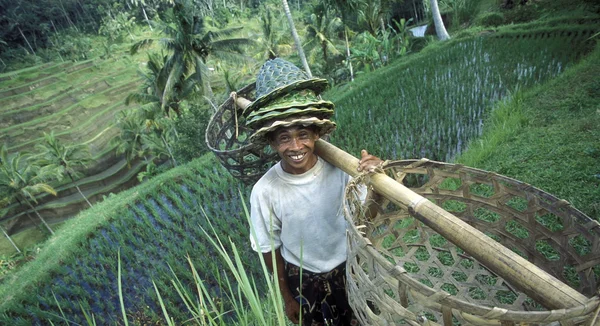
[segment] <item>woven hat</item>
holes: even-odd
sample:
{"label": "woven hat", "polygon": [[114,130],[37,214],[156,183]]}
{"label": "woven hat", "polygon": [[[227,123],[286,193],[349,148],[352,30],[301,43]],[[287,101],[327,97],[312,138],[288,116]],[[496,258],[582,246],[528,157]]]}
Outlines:
{"label": "woven hat", "polygon": [[246,118],[246,125],[257,131],[250,138],[252,142],[264,143],[267,139],[262,139],[269,132],[281,127],[296,125],[315,125],[319,130],[320,136],[335,129],[335,123],[329,120],[334,111],[334,103],[322,100],[318,96],[328,85],[327,79],[309,78],[307,74],[291,63],[279,58],[266,61],[259,71],[256,82],[256,100],[244,110],[243,114]]}
{"label": "woven hat", "polygon": [[293,126],[302,126],[306,127],[311,126],[317,127],[319,136],[322,136],[330,133],[336,128],[336,124],[332,121],[328,119],[320,119],[314,116],[293,116],[285,119],[272,120],[265,126],[257,130],[254,134],[250,136],[250,142],[257,144],[266,144],[268,141],[267,134],[280,128],[285,128]]}

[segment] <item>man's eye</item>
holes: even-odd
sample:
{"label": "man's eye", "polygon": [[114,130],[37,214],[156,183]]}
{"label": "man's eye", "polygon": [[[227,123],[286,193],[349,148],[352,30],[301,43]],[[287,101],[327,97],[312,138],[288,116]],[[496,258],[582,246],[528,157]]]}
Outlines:
{"label": "man's eye", "polygon": [[289,141],[290,139],[289,137],[285,136],[284,137],[280,137],[279,140],[280,143],[284,143]]}
{"label": "man's eye", "polygon": [[302,139],[307,139],[309,138],[309,134],[307,133],[303,133],[299,135],[299,138]]}

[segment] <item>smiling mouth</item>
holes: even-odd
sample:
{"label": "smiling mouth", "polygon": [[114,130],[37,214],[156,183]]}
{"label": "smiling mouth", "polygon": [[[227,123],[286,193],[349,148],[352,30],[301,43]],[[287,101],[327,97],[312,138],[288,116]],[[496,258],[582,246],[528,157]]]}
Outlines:
{"label": "smiling mouth", "polygon": [[299,153],[301,154],[297,154],[289,155],[289,156],[292,160],[298,162],[303,160],[303,159],[306,155],[306,153]]}

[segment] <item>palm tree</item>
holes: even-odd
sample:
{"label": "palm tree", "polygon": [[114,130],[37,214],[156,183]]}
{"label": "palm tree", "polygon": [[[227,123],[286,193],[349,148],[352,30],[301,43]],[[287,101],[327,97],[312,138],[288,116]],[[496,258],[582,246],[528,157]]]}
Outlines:
{"label": "palm tree", "polygon": [[283,7],[290,26],[291,32],[295,42],[299,56],[304,67],[305,71],[310,78],[312,78],[312,73],[309,66],[299,37],[288,5],[287,0],[282,0]]}
{"label": "palm tree", "polygon": [[168,144],[168,140],[173,140],[173,134],[168,132],[168,129],[162,129],[155,132],[142,135],[143,143],[143,148],[150,153],[159,158],[165,156],[169,158],[173,162],[174,166],[177,166],[177,162],[174,157],[172,150]]}
{"label": "palm tree", "polygon": [[20,204],[26,203],[35,213],[51,234],[55,234],[31,202],[37,203],[36,195],[42,193],[48,193],[56,196],[56,191],[49,185],[43,182],[47,176],[43,174],[48,170],[41,169],[37,166],[26,161],[30,155],[19,153],[10,157],[5,144],[0,150],[0,193],[4,196],[3,200],[10,202],[16,201]]}
{"label": "palm tree", "polygon": [[170,98],[164,98],[163,95],[167,86],[170,71],[166,66],[168,56],[149,55],[147,65],[147,72],[139,71],[139,75],[142,77],[143,83],[139,92],[129,94],[124,103],[128,105],[133,102],[141,104],[146,109],[150,109],[158,111],[162,110],[167,117],[170,116],[171,111],[175,112],[180,117],[180,101],[195,92],[196,86],[196,79],[192,76],[179,80],[173,86],[174,90]]}
{"label": "palm tree", "polygon": [[434,24],[436,29],[436,33],[439,39],[443,41],[444,40],[450,39],[450,37],[445,27],[439,10],[438,1],[436,0],[431,0],[431,7]]}
{"label": "palm tree", "polygon": [[258,56],[255,56],[256,59],[263,60],[266,58],[272,59],[281,55],[282,54],[291,52],[292,47],[286,41],[290,37],[286,38],[287,33],[282,33],[282,29],[278,28],[281,24],[274,16],[273,11],[269,6],[265,5],[260,18],[261,24],[262,36],[258,42],[260,44],[262,51]]}
{"label": "palm tree", "polygon": [[18,253],[21,253],[21,251],[16,244],[12,239],[10,236],[2,226],[0,226],[0,228],[2,232],[9,241],[13,247],[17,250]]}
{"label": "palm tree", "polygon": [[[203,78],[207,70],[206,63],[207,57],[214,54],[220,57],[229,57],[236,53],[243,54],[243,46],[253,43],[248,38],[225,38],[242,29],[243,28],[232,28],[215,31],[208,31],[201,16],[190,0],[177,0],[170,16],[170,23],[158,22],[153,22],[165,37],[161,38],[161,43],[170,52],[163,67],[168,73],[161,99],[161,107],[164,111],[175,93],[176,85],[191,77],[200,85],[206,85],[206,90],[212,98],[210,83]],[[145,39],[133,45],[130,53],[135,54],[140,49],[150,45],[155,41],[152,39]]]}
{"label": "palm tree", "polygon": [[[7,214],[8,210],[6,209],[1,209],[4,207],[9,204],[8,199],[6,198],[1,198],[0,196],[0,217],[4,217]],[[0,228],[3,233],[12,245],[17,251],[17,252],[21,253],[21,251],[4,228],[0,224]]]}
{"label": "palm tree", "polygon": [[68,147],[62,144],[55,136],[53,131],[49,134],[44,133],[44,142],[35,146],[41,154],[41,158],[36,162],[40,166],[57,170],[56,171],[60,182],[66,174],[73,183],[81,196],[91,208],[93,206],[75,182],[75,179],[81,177],[82,173],[77,170],[77,167],[84,167],[91,160],[88,146],[82,144],[78,144]]}
{"label": "palm tree", "polygon": [[139,119],[135,112],[131,111],[121,111],[117,119],[116,123],[120,130],[119,136],[112,141],[117,143],[117,147],[116,151],[118,155],[124,153],[128,166],[131,167],[131,162],[137,157],[144,157],[144,151],[142,141],[142,136],[145,131],[144,121]]}
{"label": "palm tree", "polygon": [[325,65],[328,65],[328,53],[331,53],[335,55],[340,55],[341,53],[336,47],[332,41],[333,37],[332,36],[342,32],[344,27],[341,19],[337,17],[331,19],[324,5],[317,5],[310,17],[307,26],[307,34],[306,34],[308,41],[305,45],[313,49],[311,57],[313,57],[314,50],[318,50],[321,54]]}

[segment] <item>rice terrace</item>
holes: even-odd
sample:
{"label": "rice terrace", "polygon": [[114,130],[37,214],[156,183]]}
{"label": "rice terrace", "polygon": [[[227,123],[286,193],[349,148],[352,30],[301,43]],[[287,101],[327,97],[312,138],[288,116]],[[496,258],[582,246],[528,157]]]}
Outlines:
{"label": "rice terrace", "polygon": [[[156,0],[28,1],[0,3],[0,224],[0,325],[290,325],[278,287],[260,256],[250,248],[250,193],[254,183],[278,158],[269,146],[250,144],[241,101],[257,99],[254,87],[258,70],[268,58],[280,57],[330,83],[322,98],[336,104],[332,119],[338,126],[326,141],[356,158],[364,148],[387,162],[377,173],[397,182],[465,225],[458,231],[448,231],[443,223],[421,218],[428,213],[393,198],[395,190],[379,189],[378,176],[357,175],[346,188],[345,211],[348,227],[348,299],[364,325],[600,325],[600,22],[600,3],[593,0],[413,0],[381,1],[251,0],[229,1]],[[387,199],[375,218],[367,221],[353,190],[362,183],[383,193]],[[568,299],[526,285],[526,280],[540,275]],[[517,273],[507,273],[494,264],[506,254],[523,263]],[[476,256],[480,249],[469,246],[478,243],[505,250]]]}

